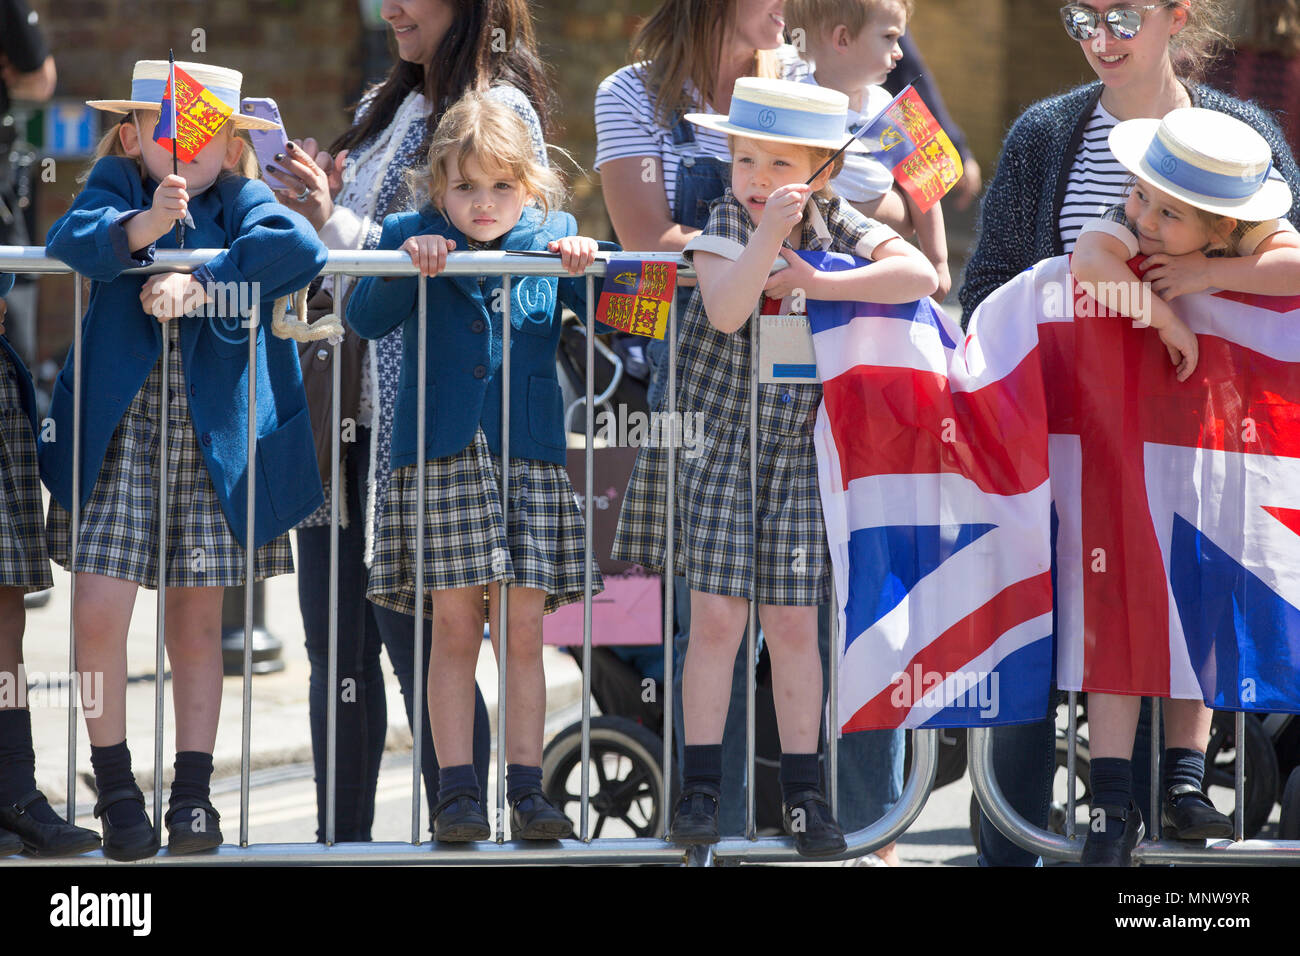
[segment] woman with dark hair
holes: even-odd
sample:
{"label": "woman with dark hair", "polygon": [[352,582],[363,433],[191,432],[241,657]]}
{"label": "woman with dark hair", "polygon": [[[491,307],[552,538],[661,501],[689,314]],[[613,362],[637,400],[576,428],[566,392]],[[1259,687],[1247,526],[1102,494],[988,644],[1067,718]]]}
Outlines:
{"label": "woman with dark hair", "polygon": [[[385,0],[381,12],[392,31],[398,58],[387,78],[362,96],[352,126],[322,152],[311,138],[291,145],[281,162],[287,187],[276,191],[281,200],[307,217],[330,249],[375,249],[385,217],[414,207],[407,185],[408,171],[425,165],[430,136],[444,112],[466,92],[477,90],[508,105],[525,121],[537,157],[545,163],[545,137],[550,124],[551,95],[539,56],[526,0]],[[338,635],[338,708],[335,840],[370,840],[377,778],[387,725],[380,647],[386,647],[412,720],[414,686],[414,618],[372,604],[365,598],[373,537],[389,480],[390,445],[402,350],[401,328],[383,339],[367,344],[348,329],[341,350],[341,418],[344,422],[340,484]],[[298,527],[299,595],[311,667],[310,704],[318,806],[318,840],[325,840],[328,628],[329,506]],[[311,345],[303,348],[303,368],[323,473],[329,476],[332,349]],[[473,763],[485,790],[491,742],[486,705],[476,688]],[[422,766],[432,819],[438,784],[438,768],[427,719],[422,728]],[[423,660],[430,661],[431,624],[425,619]],[[322,288],[340,302],[347,289],[337,290],[328,277]]]}
{"label": "woman with dark hair", "polygon": [[[1193,106],[1216,110],[1243,120],[1269,142],[1275,167],[1295,193],[1300,187],[1300,172],[1274,118],[1253,104],[1242,102],[1199,82],[1223,37],[1224,6],[1220,0],[1176,0],[1140,5],[1103,0],[1069,4],[1061,10],[1064,26],[1100,80],[1029,106],[1012,126],[981,209],[975,246],[959,296],[968,318],[990,293],[1038,261],[1071,252],[1084,224],[1123,199],[1130,174],[1109,151],[1108,135],[1117,122],[1139,118],[1161,118],[1176,108]],[[1055,709],[1044,721],[993,729],[995,774],[1013,807],[1033,825],[1047,827],[1054,769]],[[1205,754],[1185,742],[1164,752],[1164,805],[1149,807],[1139,798],[1141,817],[1161,813],[1166,822],[1209,817],[1216,812],[1200,790]],[[1117,793],[1149,794],[1147,775],[1151,733],[1149,704],[1144,703],[1132,755],[1091,752],[1093,808],[1123,805]],[[980,832],[981,862],[994,865],[1036,865],[1040,859],[1018,847],[982,817]],[[1125,863],[1142,822],[1120,814],[1122,841],[1089,840],[1088,862]],[[1173,744],[1198,735],[1170,725],[1169,736]],[[1300,223],[1300,207],[1292,207],[1291,221]]]}

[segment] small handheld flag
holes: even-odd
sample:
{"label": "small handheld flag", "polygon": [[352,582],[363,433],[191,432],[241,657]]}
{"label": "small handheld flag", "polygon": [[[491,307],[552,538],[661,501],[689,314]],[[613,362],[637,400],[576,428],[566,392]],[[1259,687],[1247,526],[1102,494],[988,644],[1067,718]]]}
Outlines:
{"label": "small handheld flag", "polygon": [[[169,78],[160,107],[160,117],[153,134],[155,142],[170,142],[173,164],[173,175],[178,174],[178,154],[176,141],[176,101],[173,92],[175,86],[176,70],[173,50],[169,49]],[[178,248],[184,248],[184,233],[185,225],[183,221],[178,221],[176,225]]]}
{"label": "small handheld flag", "polygon": [[174,154],[182,161],[191,162],[196,154],[210,142],[232,114],[233,109],[182,69],[175,66],[173,59],[170,77],[161,102],[162,115],[154,133],[155,142],[174,150]]}
{"label": "small handheld flag", "polygon": [[[899,184],[925,213],[952,189],[965,173],[957,150],[913,86],[910,84],[873,119],[861,125],[852,135],[841,151],[856,139],[863,139],[873,156],[888,167]],[[810,177],[809,183],[834,160],[834,155]]]}
{"label": "small handheld flag", "polygon": [[626,332],[661,340],[665,338],[671,300],[675,292],[676,263],[611,259],[607,263],[605,286],[597,305],[596,316],[598,320]]}

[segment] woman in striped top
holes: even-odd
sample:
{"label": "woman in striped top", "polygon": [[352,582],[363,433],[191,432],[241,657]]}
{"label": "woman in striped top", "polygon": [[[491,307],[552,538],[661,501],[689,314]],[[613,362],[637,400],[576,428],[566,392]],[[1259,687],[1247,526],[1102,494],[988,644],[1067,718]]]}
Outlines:
{"label": "woman in striped top", "polygon": [[[1006,138],[994,178],[982,203],[975,248],[959,295],[967,320],[986,296],[1037,261],[1071,252],[1083,223],[1124,199],[1128,177],[1105,145],[1111,128],[1119,121],[1144,117],[1161,118],[1174,109],[1195,105],[1237,117],[1262,134],[1272,150],[1274,165],[1295,192],[1300,185],[1300,172],[1274,118],[1256,106],[1232,98],[1199,82],[1219,43],[1226,4],[1218,0],[1175,0],[1146,4],[1091,0],[1062,8],[1064,25],[1100,80],[1031,105],[1016,121]],[[1055,711],[1039,723],[994,729],[994,770],[1012,806],[1033,825],[1048,827],[1054,765]],[[1092,760],[1094,805],[1105,805],[1105,792],[1125,791],[1130,773],[1133,794],[1148,794],[1150,707],[1144,704],[1131,761],[1113,760],[1111,767]],[[981,863],[992,865],[1037,865],[1040,858],[1014,844],[982,817],[980,832]],[[1193,756],[1176,752],[1162,769],[1166,784],[1198,776]],[[1139,799],[1140,812],[1147,820],[1162,809]],[[1293,223],[1300,222],[1300,209],[1289,213]]]}

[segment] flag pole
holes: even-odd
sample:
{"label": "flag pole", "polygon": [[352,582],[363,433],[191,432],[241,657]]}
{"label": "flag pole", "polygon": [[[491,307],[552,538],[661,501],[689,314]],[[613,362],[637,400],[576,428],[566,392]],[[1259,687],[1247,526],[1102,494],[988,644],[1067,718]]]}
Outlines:
{"label": "flag pole", "polygon": [[[178,175],[178,158],[177,151],[178,121],[176,106],[176,95],[174,50],[169,47],[169,75],[170,105],[172,124],[171,147],[173,163],[173,175]],[[177,220],[176,227],[178,248],[184,248],[185,225],[183,220]]]}
{"label": "flag pole", "polygon": [[851,133],[847,141],[828,158],[806,181],[805,185],[810,185],[825,169],[829,168],[840,155],[844,153],[847,148],[865,132],[874,126],[877,120],[905,94],[920,79],[923,74],[918,74],[914,79],[904,86],[903,90],[894,98],[888,106],[869,121],[862,124],[856,132]]}

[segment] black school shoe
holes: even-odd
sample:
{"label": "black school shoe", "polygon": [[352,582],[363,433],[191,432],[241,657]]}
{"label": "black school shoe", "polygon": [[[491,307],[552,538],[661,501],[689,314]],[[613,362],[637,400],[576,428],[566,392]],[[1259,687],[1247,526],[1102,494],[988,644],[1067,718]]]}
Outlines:
{"label": "black school shoe", "polygon": [[451,794],[436,807],[434,813],[434,834],[436,842],[469,842],[487,840],[491,835],[491,829],[476,792],[463,791]]}
{"label": "black school shoe", "polygon": [[676,845],[687,846],[714,844],[720,841],[719,824],[719,805],[720,791],[707,785],[693,783],[684,788],[678,800],[670,826],[669,841]]}
{"label": "black school shoe", "polygon": [[1180,784],[1168,789],[1162,807],[1162,828],[1170,839],[1196,841],[1211,839],[1230,838],[1234,835],[1231,819],[1218,811],[1202,790],[1189,784]]}
{"label": "black school shoe", "polygon": [[846,843],[842,830],[832,814],[824,795],[819,790],[805,790],[792,794],[788,802],[783,801],[782,810],[783,827],[787,834],[793,837],[797,852],[803,856],[816,858],[834,856],[846,851]]}
{"label": "black school shoe", "polygon": [[24,848],[23,841],[18,835],[4,829],[0,829],[0,858],[18,854],[22,852]]}
{"label": "black school shoe", "polygon": [[171,805],[163,820],[169,833],[167,847],[169,854],[186,854],[207,851],[219,847],[223,841],[219,814],[208,801],[194,797],[185,797]]}
{"label": "black school shoe", "polygon": [[1102,809],[1108,824],[1123,821],[1125,830],[1119,839],[1103,839],[1090,829],[1083,850],[1080,863],[1086,866],[1100,866],[1125,867],[1132,866],[1131,853],[1144,836],[1145,828],[1142,816],[1134,801],[1130,800],[1127,808],[1097,806],[1091,809]]}
{"label": "black school shoe", "polygon": [[94,815],[103,822],[103,854],[113,860],[128,861],[148,858],[157,854],[160,844],[146,815],[145,820],[127,827],[115,827],[105,812],[116,803],[131,800],[138,802],[143,810],[146,800],[137,786],[110,791],[100,795],[94,809]]}
{"label": "black school shoe", "polygon": [[565,814],[552,805],[540,789],[534,789],[524,792],[511,806],[511,834],[513,839],[532,840],[548,840],[571,839],[574,835],[572,823]]}
{"label": "black school shoe", "polygon": [[24,851],[34,857],[58,857],[76,855],[100,848],[100,837],[94,831],[65,822],[51,823],[38,822],[30,814],[31,807],[41,803],[47,803],[45,796],[38,790],[33,790],[11,805],[0,807],[0,856],[6,855],[4,837],[6,832],[18,840],[18,848],[9,852]]}

